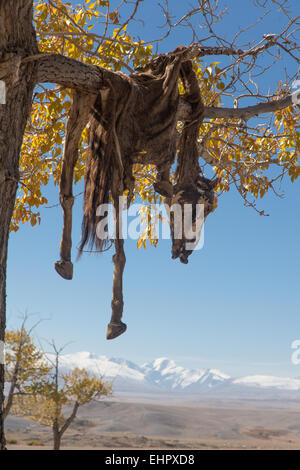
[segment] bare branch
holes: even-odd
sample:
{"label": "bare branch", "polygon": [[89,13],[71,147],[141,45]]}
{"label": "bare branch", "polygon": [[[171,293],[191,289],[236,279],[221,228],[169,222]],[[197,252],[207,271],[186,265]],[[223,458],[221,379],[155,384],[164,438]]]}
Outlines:
{"label": "bare branch", "polygon": [[[283,109],[293,104],[292,99],[292,95],[288,95],[288,96],[279,100],[268,102],[242,108],[238,108],[216,107],[213,106],[209,107],[206,106],[204,110],[204,118],[211,119],[225,118],[226,119],[240,119],[247,120],[253,117],[263,114],[274,112],[278,110]],[[190,112],[190,105],[181,98],[180,104],[178,110],[178,120],[180,121],[186,119],[186,117]]]}
{"label": "bare branch", "polygon": [[69,427],[74,420],[76,416],[79,406],[79,404],[76,400],[75,402],[72,411],[72,412],[70,415],[66,420],[59,431],[60,438],[61,437]]}

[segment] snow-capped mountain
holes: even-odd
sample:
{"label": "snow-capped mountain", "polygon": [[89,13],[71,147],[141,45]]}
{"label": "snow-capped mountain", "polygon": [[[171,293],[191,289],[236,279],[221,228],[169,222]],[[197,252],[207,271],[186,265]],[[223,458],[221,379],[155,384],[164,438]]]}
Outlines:
{"label": "snow-capped mountain", "polygon": [[300,379],[257,375],[233,378],[215,369],[203,369],[193,370],[177,365],[174,361],[167,358],[159,358],[140,366],[130,361],[118,358],[107,358],[106,356],[96,355],[89,352],[80,352],[73,354],[60,355],[60,366],[62,371],[67,371],[76,367],[84,368],[93,373],[113,381],[114,389],[117,392],[160,393],[171,392],[198,395],[202,395],[243,396],[247,394],[253,396],[258,393],[262,397],[264,393],[269,392],[275,396],[283,392],[296,394],[295,398],[299,396],[300,386]]}
{"label": "snow-capped mountain", "polygon": [[236,379],[231,383],[236,384],[250,386],[254,387],[269,388],[275,388],[280,390],[299,391],[300,389],[300,379],[287,378],[270,376],[255,375],[253,376],[248,376]]}
{"label": "snow-capped mountain", "polygon": [[210,388],[219,385],[230,378],[229,376],[217,370],[213,369],[192,370],[176,365],[175,362],[166,358],[159,358],[150,363],[144,364],[142,367],[146,378],[149,382],[153,383],[162,388],[176,391],[188,389],[191,391],[200,387]]}

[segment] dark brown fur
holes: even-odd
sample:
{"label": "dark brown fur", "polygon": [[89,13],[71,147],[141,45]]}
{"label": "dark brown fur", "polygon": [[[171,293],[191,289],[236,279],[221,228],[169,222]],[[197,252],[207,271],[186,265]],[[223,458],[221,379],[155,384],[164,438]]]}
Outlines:
{"label": "dark brown fur", "polygon": [[137,162],[141,162],[141,152],[145,152],[142,162],[147,163],[153,163],[159,166],[160,174],[164,174],[174,161],[176,150],[176,114],[178,103],[178,79],[180,68],[180,62],[179,58],[173,58],[158,66],[155,74],[133,74],[127,78],[128,90],[118,90],[109,85],[107,98],[103,99],[103,93],[98,95],[92,109],[90,128],[90,146],[86,166],[84,205],[83,233],[80,251],[88,241],[101,248],[101,242],[96,239],[96,225],[99,220],[96,216],[97,207],[101,204],[108,203],[110,195],[114,200],[127,189],[132,193],[134,184],[132,173],[132,165]]}
{"label": "dark brown fur", "polygon": [[[184,59],[185,48],[178,48],[175,55],[158,57],[149,64],[152,73],[136,73],[125,77],[117,88],[108,80],[106,88],[101,90],[90,109],[89,130],[89,148],[86,165],[84,200],[84,213],[82,227],[82,238],[79,251],[82,252],[87,243],[103,251],[105,241],[97,238],[96,229],[100,218],[95,214],[99,205],[112,201],[117,210],[119,206],[119,198],[127,188],[129,192],[129,203],[134,191],[134,180],[131,169],[135,163],[154,164],[157,168],[157,180],[154,186],[155,190],[166,197],[166,203],[171,204],[176,200],[179,204],[190,203],[195,208],[197,203],[202,202],[205,206],[205,217],[213,208],[213,183],[201,176],[198,161],[197,140],[204,110],[197,78],[191,61]],[[118,237],[118,231],[114,241],[115,247],[112,310],[111,322],[108,326],[107,338],[112,339],[126,331],[126,325],[121,321],[123,309],[122,277],[126,259],[123,246],[124,242]],[[179,99],[178,82],[180,77],[185,90],[185,98],[191,106],[192,112],[189,120],[184,123],[179,145],[177,166],[174,187],[169,180],[169,171],[176,158],[177,124],[176,117]],[[63,246],[67,247],[56,266],[57,271],[65,278],[71,279],[72,264],[69,258],[71,223],[68,223],[62,239]],[[172,258],[179,257],[185,264],[191,252],[185,249],[185,240],[175,240],[171,217],[170,222],[172,238]],[[67,154],[71,153],[66,149],[64,157],[64,165],[70,169],[71,162],[74,168],[76,157],[72,160]],[[69,115],[74,121],[75,111]],[[68,185],[72,182],[69,176]]]}

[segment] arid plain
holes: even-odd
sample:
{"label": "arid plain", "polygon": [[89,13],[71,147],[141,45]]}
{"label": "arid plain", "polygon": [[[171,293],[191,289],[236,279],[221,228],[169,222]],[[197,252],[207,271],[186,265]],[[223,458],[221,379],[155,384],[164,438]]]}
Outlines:
{"label": "arid plain", "polygon": [[[222,449],[300,449],[300,401],[236,400],[207,400],[182,402],[174,400],[150,401],[140,397],[139,401],[127,400],[123,398],[119,400],[115,397],[105,401],[95,402],[81,408],[75,421],[65,434],[62,443],[62,449],[189,449],[197,450]],[[29,419],[11,415],[7,418],[6,429],[8,449],[51,449],[52,442],[51,429]],[[66,409],[66,415],[70,410]]]}

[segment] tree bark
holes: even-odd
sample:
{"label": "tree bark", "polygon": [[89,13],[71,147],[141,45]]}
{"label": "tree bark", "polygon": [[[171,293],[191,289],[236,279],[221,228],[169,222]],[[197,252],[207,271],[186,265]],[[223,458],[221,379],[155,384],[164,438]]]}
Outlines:
{"label": "tree bark", "polygon": [[53,423],[52,429],[53,433],[53,450],[60,450],[61,443],[62,437],[65,432],[71,424],[75,418],[79,407],[79,403],[75,401],[71,415],[68,418],[65,422],[63,426],[59,430],[58,418],[55,419]]}
{"label": "tree bark", "polygon": [[61,437],[60,434],[54,434],[54,443],[53,450],[60,450],[61,441]]}
{"label": "tree bark", "polygon": [[19,364],[17,363],[14,370],[13,377],[8,394],[6,401],[6,404],[3,409],[3,422],[6,419],[10,411],[13,404],[14,395],[17,383],[18,376],[19,372]]}
{"label": "tree bark", "polygon": [[59,432],[60,436],[60,440],[61,439],[66,430],[67,430],[72,423],[76,417],[79,406],[80,406],[78,402],[76,401],[74,404],[71,415],[67,418],[65,422],[61,428]]}
{"label": "tree bark", "polygon": [[[12,1],[0,0],[0,66],[1,78],[6,84],[6,104],[0,104],[0,341],[4,342],[6,321],[6,274],[8,241],[10,225],[13,212],[19,176],[19,156],[26,124],[31,108],[32,94],[35,83],[35,64],[30,62],[15,68],[9,68],[5,73],[5,68],[1,68],[1,63],[14,60],[17,65],[16,57],[24,57],[38,53],[38,49],[35,34],[32,23],[32,0],[16,0]],[[4,365],[0,364],[0,449],[5,449],[5,440],[3,418],[4,396]]]}
{"label": "tree bark", "polygon": [[50,82],[59,84],[66,87],[72,88],[76,88],[85,92],[98,93],[101,87],[107,87],[107,80],[112,81],[115,85],[121,87],[126,79],[126,76],[121,73],[109,71],[99,66],[85,64],[71,58],[58,54],[51,54],[37,55],[37,57],[28,58],[23,61],[30,60],[37,63],[37,81],[40,83]]}
{"label": "tree bark", "polygon": [[[262,114],[272,113],[278,110],[283,109],[293,104],[292,95],[290,94],[284,98],[274,101],[259,103],[255,105],[239,108],[216,107],[212,106],[204,106],[204,112],[203,119],[215,119],[219,118],[228,119],[240,119],[247,120]],[[185,120],[191,113],[191,107],[189,103],[182,98],[181,98],[179,102],[177,118],[179,120]]]}
{"label": "tree bark", "polygon": [[59,432],[58,423],[56,419],[53,424],[53,450],[60,450],[61,440],[61,433]]}

